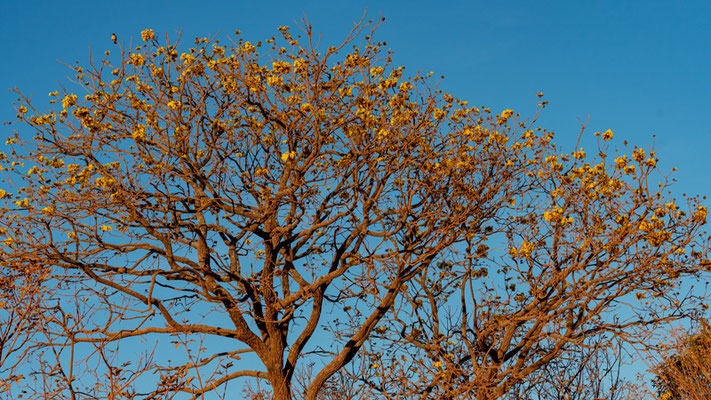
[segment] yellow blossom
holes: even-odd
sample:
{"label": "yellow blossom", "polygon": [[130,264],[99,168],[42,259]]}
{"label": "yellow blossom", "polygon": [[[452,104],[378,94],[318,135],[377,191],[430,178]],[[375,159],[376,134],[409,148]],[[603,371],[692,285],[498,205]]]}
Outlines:
{"label": "yellow blossom", "polygon": [[705,223],[708,212],[707,208],[703,206],[697,206],[697,209],[693,216],[693,219],[698,222]]}
{"label": "yellow blossom", "polygon": [[134,54],[131,54],[130,58],[127,62],[127,64],[132,64],[136,66],[141,66],[145,63],[145,59],[144,58],[141,54],[137,53],[132,53]]}
{"label": "yellow blossom", "polygon": [[29,199],[27,198],[22,199],[24,200],[19,200],[15,201],[15,204],[19,207],[28,207],[29,203]]}
{"label": "yellow blossom", "polygon": [[305,71],[307,66],[308,66],[308,61],[303,59],[294,60],[294,68],[295,72],[299,73]]}
{"label": "yellow blossom", "polygon": [[138,124],[136,128],[133,132],[132,135],[133,139],[134,139],[138,141],[144,138],[145,134],[146,127],[142,124]]}
{"label": "yellow blossom", "polygon": [[281,155],[282,160],[285,162],[290,159],[295,159],[296,157],[296,152],[294,151],[290,151],[292,152],[286,152]]}
{"label": "yellow blossom", "polygon": [[641,149],[636,149],[633,153],[633,159],[638,162],[640,162],[645,158],[645,154],[644,150],[640,148]]}
{"label": "yellow blossom", "polygon": [[399,85],[399,90],[402,91],[408,91],[412,89],[412,86],[410,82],[404,82]]}
{"label": "yellow blossom", "polygon": [[513,110],[509,109],[505,109],[501,114],[501,118],[503,119],[507,119],[513,116],[514,113]]}
{"label": "yellow blossom", "polygon": [[612,139],[613,137],[613,132],[609,129],[602,134],[602,138],[606,141],[608,141]]}
{"label": "yellow blossom", "polygon": [[255,48],[255,46],[253,45],[248,41],[243,44],[243,51],[247,53],[251,53]]}
{"label": "yellow blossom", "polygon": [[100,188],[105,188],[109,187],[115,183],[116,181],[112,178],[111,178],[100,177],[95,180],[95,187]]}
{"label": "yellow blossom", "polygon": [[9,237],[4,240],[3,239],[3,244],[7,246],[11,246],[14,242],[14,239],[10,237]]}
{"label": "yellow blossom", "polygon": [[141,32],[141,37],[143,41],[147,42],[154,39],[155,37],[154,31],[151,29],[146,29]]}
{"label": "yellow blossom", "polygon": [[183,61],[184,64],[189,64],[193,62],[195,58],[190,54],[188,53],[182,53],[180,57],[180,60]]}
{"label": "yellow blossom", "polygon": [[4,190],[0,189],[0,199],[5,198],[7,196],[7,192]]}
{"label": "yellow blossom", "polygon": [[100,228],[101,231],[108,232],[112,231],[114,229],[110,226],[106,225],[102,225]]}
{"label": "yellow blossom", "polygon": [[533,243],[527,242],[529,241],[524,240],[522,243],[520,248],[516,251],[516,255],[525,258],[530,258],[534,247]]}
{"label": "yellow blossom", "polygon": [[63,98],[62,103],[63,108],[66,109],[67,107],[75,105],[76,103],[77,96],[73,94],[71,95],[67,95]]}
{"label": "yellow blossom", "polygon": [[43,208],[42,211],[44,213],[52,213],[54,210],[54,208],[50,206]]}
{"label": "yellow blossom", "polygon": [[283,80],[283,78],[278,76],[270,76],[267,78],[267,82],[268,86],[277,86],[282,84]]}
{"label": "yellow blossom", "polygon": [[173,100],[166,105],[171,109],[176,109],[180,107],[180,102]]}
{"label": "yellow blossom", "polygon": [[71,239],[75,239],[77,237],[76,233],[72,232],[68,232],[67,235],[67,237]]}
{"label": "yellow blossom", "polygon": [[291,65],[286,61],[276,61],[272,63],[272,68],[274,73],[278,74],[282,74],[287,73],[291,70]]}

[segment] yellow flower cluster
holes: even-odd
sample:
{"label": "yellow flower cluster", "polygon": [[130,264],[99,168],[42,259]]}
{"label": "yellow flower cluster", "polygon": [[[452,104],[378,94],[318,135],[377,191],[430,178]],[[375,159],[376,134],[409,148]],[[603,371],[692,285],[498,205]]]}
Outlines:
{"label": "yellow flower cluster", "polygon": [[273,73],[278,74],[285,74],[291,71],[291,64],[288,63],[290,62],[284,61],[276,61],[272,63],[272,67]]}
{"label": "yellow flower cluster", "polygon": [[33,166],[27,173],[28,176],[35,174],[40,175],[44,172],[44,170],[36,166]]}
{"label": "yellow flower cluster", "polygon": [[290,159],[295,159],[297,154],[295,151],[291,151],[289,152],[285,152],[281,155],[281,159],[285,162],[289,160]]}
{"label": "yellow flower cluster", "polygon": [[65,109],[76,104],[77,96],[73,94],[71,95],[67,95],[63,98],[62,103],[63,108]]}
{"label": "yellow flower cluster", "polygon": [[705,223],[708,212],[707,208],[703,206],[697,206],[697,209],[693,216],[694,221],[701,223]]}
{"label": "yellow flower cluster", "polygon": [[409,82],[404,82],[399,85],[399,91],[404,92],[406,92],[412,90],[412,84]]}
{"label": "yellow flower cluster", "polygon": [[621,155],[623,156],[618,157],[614,160],[616,164],[615,168],[618,170],[623,169],[627,166],[628,160],[626,155]]}
{"label": "yellow flower cluster", "polygon": [[563,208],[557,207],[551,211],[546,211],[544,214],[544,219],[549,222],[555,222],[559,221],[564,212]]}
{"label": "yellow flower cluster", "polygon": [[116,180],[112,178],[100,177],[95,180],[95,187],[100,188],[107,188],[112,186],[116,181]]}
{"label": "yellow flower cluster", "polygon": [[397,85],[397,79],[393,78],[389,78],[384,80],[383,80],[379,83],[378,88],[381,90],[387,90]]}
{"label": "yellow flower cluster", "polygon": [[573,157],[577,159],[584,159],[586,156],[586,154],[583,148],[580,148],[579,151],[575,152],[572,153]]}
{"label": "yellow flower cluster", "polygon": [[191,54],[187,53],[182,53],[180,57],[180,59],[183,63],[187,65],[193,63],[195,59]]}
{"label": "yellow flower cluster", "polygon": [[643,149],[639,148],[635,150],[634,149],[632,156],[635,161],[640,162],[645,159],[645,153]]}
{"label": "yellow flower cluster", "polygon": [[[564,167],[559,161],[559,160],[558,156],[552,155],[554,156],[549,156],[544,159],[545,162],[550,164],[552,170],[555,171],[562,171]],[[540,176],[540,171],[539,174]]]}
{"label": "yellow flower cluster", "polygon": [[283,78],[279,76],[270,76],[267,78],[267,82],[268,86],[272,87],[277,86],[281,86],[283,82]]}
{"label": "yellow flower cluster", "polygon": [[145,136],[146,127],[142,124],[138,124],[132,134],[133,139],[137,141],[138,141],[142,140]]}
{"label": "yellow flower cluster", "polygon": [[126,64],[132,64],[138,67],[139,67],[145,64],[145,60],[142,54],[138,53],[135,53],[131,54],[129,59]]}
{"label": "yellow flower cluster", "polygon": [[18,207],[20,207],[25,208],[29,206],[29,199],[27,198],[22,199],[24,200],[18,200],[14,202]]}
{"label": "yellow flower cluster", "polygon": [[521,257],[526,259],[530,258],[534,249],[534,244],[525,240],[523,240],[519,248],[513,248],[509,249],[509,254],[513,257]]}
{"label": "yellow flower cluster", "polygon": [[154,39],[155,38],[155,34],[153,30],[151,29],[146,29],[141,32],[141,37],[144,42],[147,42]]}
{"label": "yellow flower cluster", "polygon": [[293,65],[294,67],[294,71],[297,73],[301,73],[307,70],[308,62],[309,61],[302,58],[300,59],[295,60]]}
{"label": "yellow flower cluster", "polygon": [[246,53],[250,53],[254,51],[255,50],[255,46],[253,45],[248,41],[243,44],[243,51]]}

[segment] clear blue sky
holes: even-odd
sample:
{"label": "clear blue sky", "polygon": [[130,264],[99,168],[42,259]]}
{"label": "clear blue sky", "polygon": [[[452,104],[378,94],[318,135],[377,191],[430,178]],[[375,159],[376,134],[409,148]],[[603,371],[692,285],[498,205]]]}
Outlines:
{"label": "clear blue sky", "polygon": [[[42,0],[27,2],[4,0],[0,6],[0,28],[4,59],[0,66],[0,121],[14,119],[13,96],[6,89],[14,86],[44,102],[48,92],[67,82],[69,70],[58,62],[86,64],[90,53],[99,54],[112,47],[109,37],[113,31],[123,40],[138,39],[140,30],[150,27],[160,34],[175,35],[180,29],[188,43],[196,36],[225,35],[239,28],[250,41],[272,37],[280,25],[293,25],[306,14],[327,45],[340,41],[366,8],[371,18],[382,14],[387,20],[377,35],[395,51],[395,62],[413,70],[432,71],[445,77],[442,88],[476,105],[486,105],[495,110],[506,107],[530,115],[536,103],[535,92],[544,92],[550,105],[542,117],[542,125],[558,133],[558,141],[571,147],[579,129],[579,119],[589,120],[589,133],[612,128],[616,138],[647,146],[655,135],[662,168],[679,167],[677,191],[702,194],[711,192],[709,145],[711,134],[711,24],[711,1],[666,2],[658,1],[452,1],[439,4],[429,1],[242,1],[238,0],[170,1],[58,1]],[[2,126],[3,136],[11,133],[11,127]]]}
{"label": "clear blue sky", "polygon": [[[393,49],[395,64],[405,65],[409,71],[432,71],[445,77],[441,88],[475,105],[485,105],[495,110],[511,108],[530,116],[535,108],[537,92],[544,92],[549,103],[540,124],[558,133],[558,141],[571,151],[582,121],[589,120],[588,140],[595,131],[613,129],[617,146],[624,140],[647,147],[655,134],[661,168],[679,167],[677,193],[711,194],[711,156],[711,23],[711,1],[664,2],[660,1],[452,1],[437,5],[431,1],[278,1],[202,0],[105,1],[1,0],[0,5],[0,36],[4,59],[0,66],[0,121],[14,119],[13,95],[6,89],[16,86],[40,102],[47,101],[47,93],[67,84],[70,71],[59,62],[87,64],[90,53],[99,54],[114,47],[109,38],[114,31],[121,40],[140,40],[140,31],[146,28],[173,36],[182,29],[184,43],[190,43],[195,36],[226,35],[239,28],[248,40],[262,40],[277,34],[278,25],[293,25],[306,15],[327,46],[341,41],[367,8],[369,17],[384,16],[387,20],[375,37]],[[7,136],[22,126],[2,126],[2,137]]]}

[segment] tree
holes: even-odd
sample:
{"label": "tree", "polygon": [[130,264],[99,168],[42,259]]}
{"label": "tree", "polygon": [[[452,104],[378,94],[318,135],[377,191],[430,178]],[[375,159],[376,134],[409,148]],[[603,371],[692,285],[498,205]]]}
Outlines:
{"label": "tree", "polygon": [[[37,299],[36,324],[23,343],[22,358],[34,373],[9,385],[8,391],[27,389],[37,398],[174,398],[231,397],[238,381],[255,397],[282,399],[351,396],[499,399],[518,385],[535,381],[556,359],[595,360],[573,356],[638,338],[646,327],[690,315],[686,300],[673,291],[683,278],[700,274],[708,267],[702,232],[707,212],[696,197],[679,206],[664,192],[670,183],[663,178],[658,191],[649,190],[658,158],[638,147],[608,163],[610,131],[598,136],[600,154],[593,165],[582,149],[562,154],[552,142],[553,134],[535,125],[538,112],[528,120],[508,109],[496,114],[443,93],[431,78],[394,67],[384,44],[371,39],[377,24],[360,22],[340,45],[319,51],[307,21],[300,37],[281,26],[280,35],[255,44],[240,39],[225,48],[218,40],[196,39],[194,47],[179,54],[179,43],[159,42],[151,29],[141,33],[144,44],[73,69],[84,96],[65,91],[50,93],[54,109],[43,111],[19,92],[18,118],[34,135],[18,132],[7,141],[13,147],[3,165],[14,189],[2,192],[3,271],[29,271],[44,294]],[[636,293],[640,303],[625,315],[616,309]],[[656,307],[666,299],[671,307]]]}
{"label": "tree", "polygon": [[704,325],[703,329],[695,334],[689,334],[676,340],[666,351],[661,353],[662,357],[658,359],[652,370],[656,376],[653,383],[661,400],[703,400],[711,397],[711,366],[708,361],[711,357],[711,336],[708,325]]}
{"label": "tree", "polygon": [[0,274],[0,361],[1,370],[0,381],[0,393],[9,390],[13,382],[17,382],[24,377],[20,371],[23,359],[27,356],[28,349],[25,345],[29,337],[37,331],[39,318],[40,302],[44,296],[41,284],[44,278],[41,271],[30,265],[23,268],[3,268]]}

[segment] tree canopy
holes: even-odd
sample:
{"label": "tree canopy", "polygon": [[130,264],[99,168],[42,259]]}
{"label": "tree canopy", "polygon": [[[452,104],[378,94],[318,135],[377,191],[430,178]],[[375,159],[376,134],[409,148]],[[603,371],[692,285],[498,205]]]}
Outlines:
{"label": "tree canopy", "polygon": [[493,111],[442,92],[433,78],[395,66],[385,44],[372,39],[379,22],[360,22],[340,45],[320,48],[310,25],[305,21],[299,36],[280,26],[279,36],[255,43],[236,38],[226,45],[215,39],[198,38],[188,50],[145,29],[140,46],[122,44],[85,67],[74,66],[74,88],[51,92],[49,110],[18,91],[18,127],[1,157],[6,187],[1,192],[2,272],[4,322],[20,321],[17,330],[3,329],[3,390],[13,396],[25,389],[29,398],[120,399],[232,398],[244,387],[246,395],[286,399],[349,398],[497,399],[548,383],[556,368],[584,368],[621,343],[643,343],[659,324],[693,315],[701,299],[679,291],[682,280],[708,272],[705,208],[696,196],[675,201],[668,176],[657,169],[657,151],[625,144],[618,153],[612,131],[595,133],[597,148],[589,154],[578,145],[566,152],[554,144],[554,134],[537,125],[538,114],[548,103],[538,94],[538,112],[527,118],[509,109]]}

